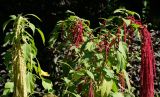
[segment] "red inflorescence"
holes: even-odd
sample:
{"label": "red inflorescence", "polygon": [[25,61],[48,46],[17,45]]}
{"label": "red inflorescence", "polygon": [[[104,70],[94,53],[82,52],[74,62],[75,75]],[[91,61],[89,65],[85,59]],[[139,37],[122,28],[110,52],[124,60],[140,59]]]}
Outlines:
{"label": "red inflorescence", "polygon": [[154,97],[154,79],[155,69],[155,65],[154,52],[152,46],[151,36],[149,32],[145,26],[144,27],[141,31],[142,38],[141,53],[141,63],[140,78],[140,97]]}
{"label": "red inflorescence", "polygon": [[123,23],[124,31],[124,42],[126,42],[127,34],[127,27],[126,23]]}
{"label": "red inflorescence", "polygon": [[94,97],[94,93],[93,86],[93,82],[91,80],[89,88],[89,92],[88,97]]}
{"label": "red inflorescence", "polygon": [[[156,76],[155,63],[154,53],[152,45],[151,36],[149,31],[148,31],[146,26],[143,26],[140,20],[136,20],[133,16],[128,16],[130,17],[127,17],[130,21],[131,19],[131,23],[135,23],[135,24],[139,25],[140,30],[142,39],[141,50],[141,62],[140,79],[140,97],[154,97],[154,76]],[[130,36],[131,40],[133,37],[133,29],[132,27],[129,31],[128,29]]]}
{"label": "red inflorescence", "polygon": [[83,28],[82,21],[78,21],[75,25],[75,27],[74,27],[72,32],[73,36],[73,42],[78,48],[79,46],[79,45],[82,41],[83,43]]}
{"label": "red inflorescence", "polygon": [[124,73],[122,72],[119,73],[119,79],[120,83],[121,87],[120,85],[121,92],[124,92],[125,90],[125,82]]}

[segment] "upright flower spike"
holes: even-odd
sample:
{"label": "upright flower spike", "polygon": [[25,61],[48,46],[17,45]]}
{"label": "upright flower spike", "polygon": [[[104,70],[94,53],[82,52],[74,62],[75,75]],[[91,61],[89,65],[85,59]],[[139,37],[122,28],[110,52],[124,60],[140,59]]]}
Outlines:
{"label": "upright flower spike", "polygon": [[154,79],[155,69],[155,65],[154,52],[152,46],[151,36],[149,32],[145,26],[144,27],[141,31],[142,38],[141,53],[141,63],[140,78],[140,97],[154,97]]}

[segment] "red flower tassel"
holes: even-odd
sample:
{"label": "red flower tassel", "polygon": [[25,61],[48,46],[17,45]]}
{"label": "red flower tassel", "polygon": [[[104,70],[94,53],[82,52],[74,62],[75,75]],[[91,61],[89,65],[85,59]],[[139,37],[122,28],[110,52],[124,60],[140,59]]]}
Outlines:
{"label": "red flower tassel", "polygon": [[89,88],[89,92],[88,97],[94,97],[94,93],[93,86],[93,82],[91,80]]}
{"label": "red flower tassel", "polygon": [[154,52],[152,46],[151,36],[149,32],[145,26],[141,31],[142,38],[141,53],[141,63],[140,78],[140,97],[154,97],[154,83],[155,67],[155,63]]}
{"label": "red flower tassel", "polygon": [[81,21],[77,22],[77,24],[75,26],[74,30],[72,31],[73,35],[73,41],[77,48],[78,47],[79,47],[80,42],[83,42],[83,28],[82,21]]}
{"label": "red flower tassel", "polygon": [[121,72],[119,74],[119,79],[121,92],[124,92],[125,90],[125,81],[124,74],[125,73]]}

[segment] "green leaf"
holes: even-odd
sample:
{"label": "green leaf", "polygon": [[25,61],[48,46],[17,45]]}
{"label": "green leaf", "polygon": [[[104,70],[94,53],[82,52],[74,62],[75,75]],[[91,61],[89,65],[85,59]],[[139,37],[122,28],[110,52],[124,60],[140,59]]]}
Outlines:
{"label": "green leaf", "polygon": [[113,92],[118,92],[118,87],[115,81],[113,81],[113,83],[112,88]]}
{"label": "green leaf", "polygon": [[43,78],[42,81],[42,85],[46,91],[47,89],[48,91],[53,90],[52,88],[53,86],[52,81],[51,81],[48,79]]}
{"label": "green leaf", "polygon": [[65,81],[65,85],[68,86],[72,86],[74,84],[70,81],[72,80],[70,80],[66,77],[64,77],[63,80]]}
{"label": "green leaf", "polygon": [[[72,77],[74,79],[74,81],[76,81],[79,80],[84,75],[84,73],[80,71],[75,71],[75,72],[73,72]],[[72,70],[73,71],[73,70]]]}
{"label": "green leaf", "polygon": [[126,58],[125,60],[121,52],[117,51],[117,63],[118,61],[117,66],[117,73],[121,70],[126,68],[127,63],[126,60]]}
{"label": "green leaf", "polygon": [[129,20],[122,18],[125,23],[127,26],[127,27],[131,24],[131,20]]}
{"label": "green leaf", "polygon": [[121,41],[119,43],[119,48],[118,49],[122,54],[125,60],[127,57],[127,55],[126,54],[128,50],[127,45],[127,44]]}
{"label": "green leaf", "polygon": [[52,33],[52,34],[49,40],[49,45],[52,49],[53,47],[53,46],[55,43],[58,37],[59,33],[60,32],[55,31],[53,32]]}
{"label": "green leaf", "polygon": [[40,21],[42,22],[42,21],[37,15],[33,14],[27,14],[23,16],[32,16],[36,18]]}
{"label": "green leaf", "polygon": [[33,74],[30,72],[28,72],[26,77],[27,83],[27,89],[28,93],[33,93],[35,88],[35,82],[36,80],[34,74]]}
{"label": "green leaf", "polygon": [[98,60],[103,59],[103,55],[100,53],[96,53],[95,56],[96,56]]}
{"label": "green leaf", "polygon": [[86,45],[85,50],[92,51],[95,49],[95,44],[92,42],[88,42]]}
{"label": "green leaf", "polygon": [[113,97],[124,97],[124,95],[122,93],[118,92],[114,93],[113,92]]}
{"label": "green leaf", "polygon": [[100,86],[101,96],[101,97],[105,97],[109,95],[111,91],[113,83],[113,81],[112,80],[108,81],[105,80],[105,78]]}
{"label": "green leaf", "polygon": [[106,68],[104,67],[103,66],[103,71],[105,75],[106,76],[110,78],[114,78],[114,71]]}
{"label": "green leaf", "polygon": [[135,35],[140,41],[141,39],[140,33],[138,29],[134,29],[136,30],[134,31],[135,33]]}
{"label": "green leaf", "polygon": [[39,33],[43,42],[44,45],[45,43],[45,38],[43,33],[40,29],[36,28],[36,29]]}
{"label": "green leaf", "polygon": [[76,94],[72,92],[71,94],[75,96],[76,97],[82,97],[78,94]]}
{"label": "green leaf", "polygon": [[131,92],[131,87],[130,80],[128,74],[125,70],[121,71],[124,73],[125,78],[129,92]]}
{"label": "green leaf", "polygon": [[117,72],[119,72],[121,70],[126,68],[127,62],[127,55],[126,55],[128,51],[128,49],[127,44],[123,42],[119,42],[119,47],[117,53],[117,62],[118,60],[117,67]]}
{"label": "green leaf", "polygon": [[30,27],[34,35],[34,33],[36,28],[34,24],[30,23],[29,22],[29,27]]}
{"label": "green leaf", "polygon": [[9,20],[5,22],[4,21],[3,28],[3,33],[5,31],[6,27],[12,20],[11,18],[10,20]]}
{"label": "green leaf", "polygon": [[11,32],[10,32],[6,33],[6,35],[4,41],[3,47],[6,47],[8,45],[12,45],[15,33]]}
{"label": "green leaf", "polygon": [[15,20],[17,18],[16,15],[10,15],[9,17],[13,20]]}
{"label": "green leaf", "polygon": [[23,46],[22,44],[23,55],[26,63],[29,59],[30,61],[31,48],[32,47],[28,44],[24,44]]}
{"label": "green leaf", "polygon": [[94,80],[94,76],[93,73],[88,70],[86,70],[86,72],[90,78]]}
{"label": "green leaf", "polygon": [[7,95],[13,92],[14,87],[14,83],[12,82],[6,82],[5,85],[3,93],[3,95]]}

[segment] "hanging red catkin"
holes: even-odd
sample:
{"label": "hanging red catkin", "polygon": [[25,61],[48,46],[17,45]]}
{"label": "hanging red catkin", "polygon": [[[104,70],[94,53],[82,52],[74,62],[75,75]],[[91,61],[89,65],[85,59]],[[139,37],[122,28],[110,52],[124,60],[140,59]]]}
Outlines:
{"label": "hanging red catkin", "polygon": [[72,32],[73,36],[73,40],[74,44],[78,47],[81,41],[82,43],[83,41],[83,28],[82,21],[78,21],[73,29],[74,29]]}
{"label": "hanging red catkin", "polygon": [[91,80],[89,88],[89,92],[88,97],[94,97],[94,93],[93,86],[93,82]]}
{"label": "hanging red catkin", "polygon": [[124,42],[126,42],[127,34],[127,27],[126,23],[123,23],[124,31]]}
{"label": "hanging red catkin", "polygon": [[154,79],[155,69],[155,65],[154,52],[152,46],[151,36],[149,32],[145,26],[144,27],[141,31],[142,38],[141,53],[141,63],[140,78],[140,97],[154,97]]}
{"label": "hanging red catkin", "polygon": [[120,37],[121,31],[119,26],[117,30],[117,31],[118,43],[120,42]]}
{"label": "hanging red catkin", "polygon": [[123,77],[125,77],[123,72],[120,72],[119,75],[119,80],[121,92],[124,92],[125,90],[125,78]]}

